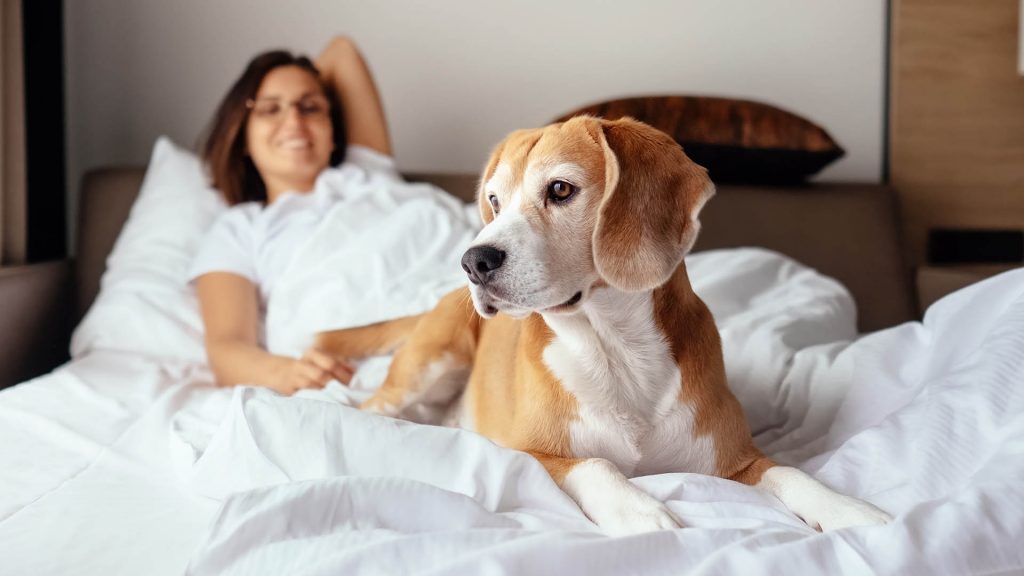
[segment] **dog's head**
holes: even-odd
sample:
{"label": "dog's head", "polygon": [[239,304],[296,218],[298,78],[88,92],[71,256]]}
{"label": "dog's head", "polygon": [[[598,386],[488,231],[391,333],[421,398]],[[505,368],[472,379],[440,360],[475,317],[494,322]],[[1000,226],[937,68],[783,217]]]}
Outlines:
{"label": "dog's head", "polygon": [[461,260],[470,282],[475,307],[483,317],[492,317],[498,310],[519,318],[532,312],[555,313],[575,312],[595,288],[606,284],[624,291],[650,291],[667,281],[695,242],[699,228],[698,214],[715,189],[704,169],[691,161],[667,134],[633,119],[611,121],[583,116],[539,129],[515,131],[496,147],[483,173],[478,194],[479,207],[485,226]]}

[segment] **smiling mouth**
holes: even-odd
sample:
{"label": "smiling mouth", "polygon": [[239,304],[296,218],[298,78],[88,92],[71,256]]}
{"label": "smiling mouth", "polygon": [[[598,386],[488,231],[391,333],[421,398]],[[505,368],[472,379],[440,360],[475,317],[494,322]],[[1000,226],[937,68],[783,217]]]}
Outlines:
{"label": "smiling mouth", "polygon": [[304,150],[313,147],[310,140],[302,138],[291,138],[281,142],[279,146],[286,150]]}

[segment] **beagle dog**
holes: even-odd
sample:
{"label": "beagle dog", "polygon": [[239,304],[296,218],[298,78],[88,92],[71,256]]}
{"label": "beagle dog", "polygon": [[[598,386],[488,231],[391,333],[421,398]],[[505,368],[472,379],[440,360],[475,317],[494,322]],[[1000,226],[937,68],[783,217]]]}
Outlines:
{"label": "beagle dog", "polygon": [[886,523],[891,516],[868,503],[836,493],[798,469],[778,465],[755,448],[741,406],[728,387],[717,326],[707,307],[691,288],[683,258],[698,237],[700,211],[715,190],[704,169],[692,162],[668,135],[633,119],[610,121],[584,116],[542,128],[512,132],[493,152],[480,181],[478,204],[485,225],[461,261],[470,285],[445,296],[433,311],[417,317],[318,335],[316,347],[352,359],[399,348],[384,384],[362,407],[379,414],[473,429],[501,445],[533,454],[590,519],[610,535],[680,527],[680,522],[665,505],[630,483],[627,477],[670,472],[691,472],[715,475],[761,488],[775,497],[812,527],[823,530]]}

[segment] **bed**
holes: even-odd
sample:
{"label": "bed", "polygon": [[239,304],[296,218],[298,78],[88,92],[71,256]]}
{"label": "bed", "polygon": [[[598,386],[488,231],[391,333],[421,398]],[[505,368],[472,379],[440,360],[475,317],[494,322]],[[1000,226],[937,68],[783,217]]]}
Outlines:
{"label": "bed", "polygon": [[[48,374],[0,392],[0,572],[7,574],[401,574],[457,574],[1006,573],[1024,568],[1019,542],[1024,533],[1024,385],[1024,271],[1009,272],[948,296],[931,307],[922,322],[912,321],[910,292],[899,252],[893,191],[876,185],[722,186],[703,214],[703,234],[687,262],[695,288],[711,308],[721,331],[730,383],[745,408],[760,447],[783,462],[799,466],[845,493],[867,499],[897,516],[891,525],[817,534],[763,494],[734,482],[691,474],[666,474],[633,481],[668,504],[688,528],[616,539],[602,535],[532,459],[464,431],[406,423],[364,414],[350,407],[370,390],[384,364],[375,365],[350,389],[336,385],[287,398],[255,388],[218,389],[204,361],[200,323],[181,270],[209,219],[220,209],[215,198],[187,192],[197,186],[193,160],[166,141],[158,144],[148,167],[108,168],[88,173],[81,192],[76,298],[79,317],[69,362]],[[475,186],[475,175],[410,175],[466,200]]]}

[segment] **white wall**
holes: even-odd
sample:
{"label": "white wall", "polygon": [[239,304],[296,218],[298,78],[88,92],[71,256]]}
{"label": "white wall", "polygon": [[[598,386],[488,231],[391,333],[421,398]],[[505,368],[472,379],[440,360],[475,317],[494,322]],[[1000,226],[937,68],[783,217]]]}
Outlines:
{"label": "white wall", "polygon": [[69,209],[74,223],[76,186],[84,170],[104,164],[145,163],[155,137],[165,133],[184,145],[194,145],[222,95],[254,53],[279,46],[314,55],[333,34],[346,33],[356,39],[375,72],[389,119],[398,162],[403,170],[476,172],[497,140],[512,129],[539,125],[572,108],[612,97],[648,94],[697,94],[741,97],[768,102],[805,116],[824,126],[848,153],[820,175],[825,180],[879,181],[882,161],[885,0],[634,0],[630,3],[583,0],[486,2],[481,0],[291,2],[228,0],[76,0],[65,3],[66,28]]}

